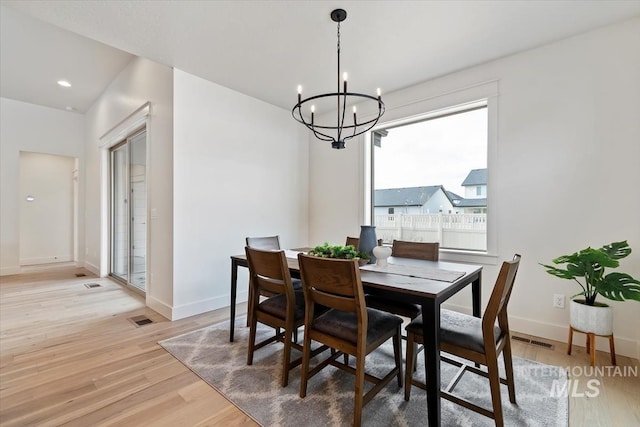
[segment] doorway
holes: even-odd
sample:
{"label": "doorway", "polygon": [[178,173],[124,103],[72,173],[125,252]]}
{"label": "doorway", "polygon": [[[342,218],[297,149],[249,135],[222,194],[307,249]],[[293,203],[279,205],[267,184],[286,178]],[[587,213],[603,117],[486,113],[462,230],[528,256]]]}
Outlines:
{"label": "doorway", "polygon": [[61,263],[77,261],[76,237],[77,231],[77,158],[41,153],[21,151],[19,155],[19,191],[20,197],[19,214],[19,263],[21,267],[45,264]]}
{"label": "doorway", "polygon": [[146,179],[146,128],[135,132],[110,149],[110,194],[111,198],[110,221],[110,275],[115,278],[138,291],[146,293],[147,249],[147,202]]}

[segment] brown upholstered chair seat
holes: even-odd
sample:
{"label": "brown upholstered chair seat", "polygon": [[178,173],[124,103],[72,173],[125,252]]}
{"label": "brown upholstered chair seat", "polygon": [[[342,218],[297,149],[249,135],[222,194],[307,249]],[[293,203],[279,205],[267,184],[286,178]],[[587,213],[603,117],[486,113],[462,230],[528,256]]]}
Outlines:
{"label": "brown upholstered chair seat", "polygon": [[[447,343],[481,353],[485,353],[482,329],[482,319],[472,316],[450,310],[442,309],[441,314],[439,338],[441,342]],[[410,323],[406,328],[407,332],[412,332],[422,336],[423,320],[421,315]],[[500,328],[496,325],[494,328],[494,335],[497,343],[502,336]]]}
{"label": "brown upholstered chair seat", "polygon": [[[286,295],[280,294],[266,299],[258,304],[258,310],[271,314],[278,317],[284,318],[286,315],[287,304]],[[302,291],[294,292],[295,298],[294,320],[303,319],[305,312],[305,306],[304,295]]]}
{"label": "brown upholstered chair seat", "polygon": [[[357,342],[358,332],[358,325],[356,313],[332,309],[317,317],[313,323],[313,328],[318,331],[350,342],[355,346]],[[401,325],[403,321],[400,317],[381,311],[367,308],[368,322],[366,345],[370,345],[380,339],[384,334],[388,333],[389,328]]]}
{"label": "brown upholstered chair seat", "polygon": [[[286,295],[280,294],[264,300],[258,305],[258,310],[275,316],[284,318],[286,315]],[[302,290],[294,292],[295,298],[294,320],[299,320],[304,319],[305,311],[305,305],[304,294]],[[328,308],[320,305],[316,306],[316,316],[320,315],[328,310]]]}

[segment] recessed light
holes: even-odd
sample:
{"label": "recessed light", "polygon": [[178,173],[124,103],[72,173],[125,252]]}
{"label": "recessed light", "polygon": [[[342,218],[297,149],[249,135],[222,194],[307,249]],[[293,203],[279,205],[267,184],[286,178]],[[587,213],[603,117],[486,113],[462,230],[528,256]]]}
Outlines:
{"label": "recessed light", "polygon": [[77,110],[73,107],[71,106],[67,106],[64,108],[68,111],[75,111]]}
{"label": "recessed light", "polygon": [[58,85],[65,87],[71,87],[71,85],[68,81],[64,80],[61,80],[57,81]]}

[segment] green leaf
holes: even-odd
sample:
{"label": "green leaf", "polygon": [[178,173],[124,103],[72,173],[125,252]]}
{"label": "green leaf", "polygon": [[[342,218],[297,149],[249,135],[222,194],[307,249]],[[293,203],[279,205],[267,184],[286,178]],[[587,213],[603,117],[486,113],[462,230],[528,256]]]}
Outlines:
{"label": "green leaf", "polygon": [[633,279],[630,275],[623,273],[613,272],[604,277],[603,279],[596,288],[598,293],[609,299],[619,301],[631,300],[640,301],[640,281]]}
{"label": "green leaf", "polygon": [[627,242],[628,241],[623,241],[619,242],[615,242],[604,246],[599,250],[607,254],[610,258],[615,259],[620,259],[625,257],[629,255],[632,251]]}

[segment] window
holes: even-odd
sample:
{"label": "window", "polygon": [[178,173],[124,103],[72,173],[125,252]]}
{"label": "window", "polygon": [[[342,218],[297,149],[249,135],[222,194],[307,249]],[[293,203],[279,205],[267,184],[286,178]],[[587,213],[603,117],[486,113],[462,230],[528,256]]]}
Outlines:
{"label": "window", "polygon": [[372,224],[376,226],[377,237],[388,243],[394,239],[432,242],[439,241],[441,248],[480,251],[487,251],[487,195],[488,117],[487,100],[426,114],[413,121],[400,124],[390,124],[373,132],[371,150],[372,193],[371,202]]}

